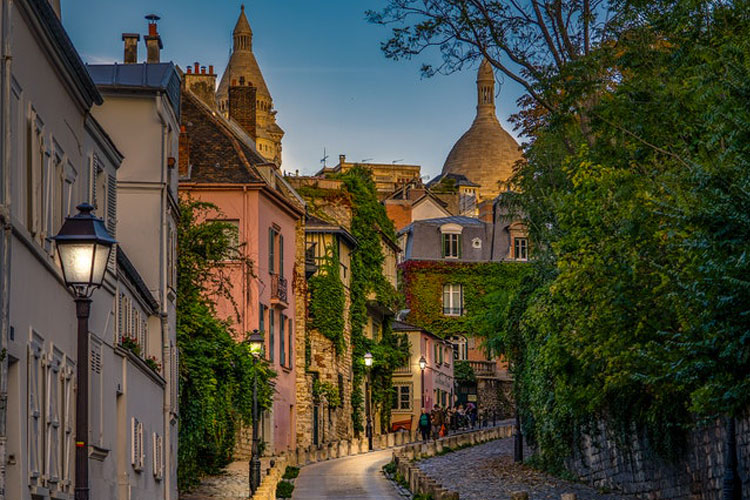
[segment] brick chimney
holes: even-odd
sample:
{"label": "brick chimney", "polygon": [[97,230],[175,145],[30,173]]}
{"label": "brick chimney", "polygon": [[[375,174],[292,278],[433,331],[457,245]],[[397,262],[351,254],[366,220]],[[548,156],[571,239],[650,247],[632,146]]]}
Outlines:
{"label": "brick chimney", "polygon": [[148,28],[148,35],[144,36],[147,49],[147,63],[160,63],[160,52],[163,47],[162,41],[157,29],[157,23],[160,19],[160,17],[154,14],[150,14],[144,17],[149,21]]}
{"label": "brick chimney", "polygon": [[228,108],[229,118],[233,120],[243,128],[254,141],[257,137],[256,130],[256,90],[255,86],[245,85],[244,77],[240,77],[239,85],[234,79],[231,83],[228,94]]}
{"label": "brick chimney", "polygon": [[122,33],[122,39],[124,43],[124,56],[123,60],[125,64],[134,64],[138,62],[138,42],[140,39],[140,35],[136,33]]}
{"label": "brick chimney", "polygon": [[183,74],[183,79],[185,87],[212,109],[216,109],[217,105],[215,92],[216,88],[216,76],[213,65],[209,65],[207,72],[205,66],[201,66],[199,62],[195,62],[193,67],[187,66],[187,73]]}

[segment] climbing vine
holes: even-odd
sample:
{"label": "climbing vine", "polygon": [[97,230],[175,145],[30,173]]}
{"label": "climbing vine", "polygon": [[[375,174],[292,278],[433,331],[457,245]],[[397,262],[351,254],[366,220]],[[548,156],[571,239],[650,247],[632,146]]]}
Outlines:
{"label": "climbing vine", "polygon": [[344,333],[345,321],[343,313],[345,308],[345,293],[344,286],[340,278],[338,249],[336,245],[329,245],[326,249],[324,261],[319,271],[308,280],[308,288],[310,296],[308,308],[310,319],[308,325],[311,329],[316,329],[333,343],[338,355],[344,350]]}
{"label": "climbing vine", "polygon": [[351,279],[350,283],[351,297],[350,316],[353,368],[353,388],[351,397],[353,426],[356,432],[362,431],[364,397],[361,388],[367,373],[363,360],[365,352],[371,352],[375,360],[371,373],[371,399],[373,404],[381,413],[381,424],[388,427],[390,421],[391,381],[393,370],[404,363],[408,356],[408,344],[392,333],[389,319],[383,323],[380,339],[370,339],[364,334],[367,323],[367,302],[371,297],[383,308],[394,310],[399,306],[396,291],[383,274],[383,264],[385,259],[382,248],[384,238],[395,241],[395,230],[376,194],[375,186],[369,171],[361,167],[356,167],[340,176],[346,190],[351,197],[352,209],[351,232],[357,240],[357,247],[351,257]]}

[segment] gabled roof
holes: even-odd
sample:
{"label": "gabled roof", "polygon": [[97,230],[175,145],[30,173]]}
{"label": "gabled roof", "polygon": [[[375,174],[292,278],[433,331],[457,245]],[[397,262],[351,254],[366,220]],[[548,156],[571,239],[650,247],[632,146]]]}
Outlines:
{"label": "gabled roof", "polygon": [[230,123],[187,90],[183,97],[182,107],[183,117],[182,122],[190,139],[190,151],[189,160],[191,165],[189,182],[202,183],[241,183],[264,182],[254,165],[265,164],[266,160],[245,141],[240,140]]}
{"label": "gabled roof", "polygon": [[180,120],[180,76],[174,64],[170,62],[161,63],[114,64],[86,65],[88,71],[98,88],[106,92],[142,92],[146,93],[165,92],[175,112],[175,116]]}
{"label": "gabled roof", "polygon": [[480,185],[469,180],[466,176],[462,174],[452,173],[445,173],[447,174],[442,174],[432,179],[427,185],[429,187],[435,186],[443,181],[444,179],[447,180],[451,179],[455,181],[455,186],[480,187]]}
{"label": "gabled roof", "polygon": [[314,216],[310,215],[307,219],[305,227],[305,232],[308,233],[338,234],[348,241],[352,248],[356,247],[358,243],[355,237],[346,229],[342,226],[329,222]]}

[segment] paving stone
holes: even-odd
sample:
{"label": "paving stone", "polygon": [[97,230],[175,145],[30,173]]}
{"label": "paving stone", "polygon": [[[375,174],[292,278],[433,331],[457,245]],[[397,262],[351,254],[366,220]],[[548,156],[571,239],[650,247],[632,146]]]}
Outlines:
{"label": "paving stone", "polygon": [[562,494],[575,494],[578,500],[632,500],[633,497],[613,494],[604,494],[593,488],[582,484],[565,481],[545,474],[525,465],[521,465],[513,463],[513,438],[497,440],[417,462],[419,468],[433,478],[438,478],[442,487],[459,492],[460,500],[510,500],[512,492],[528,491],[530,500],[560,500]]}

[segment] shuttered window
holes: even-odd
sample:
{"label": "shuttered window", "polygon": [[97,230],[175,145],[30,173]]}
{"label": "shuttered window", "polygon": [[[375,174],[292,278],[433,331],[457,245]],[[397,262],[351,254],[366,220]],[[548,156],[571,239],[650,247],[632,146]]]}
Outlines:
{"label": "shuttered window", "polygon": [[143,423],[133,416],[131,419],[131,463],[134,469],[139,472],[143,470],[143,465],[145,460],[143,444]]}
{"label": "shuttered window", "polygon": [[103,402],[102,387],[102,346],[100,341],[96,337],[90,336],[90,354],[89,389],[90,393],[89,400],[90,415],[89,430],[89,440],[91,444],[100,446],[102,442],[102,406]]}
{"label": "shuttered window", "polygon": [[275,239],[276,233],[273,228],[269,228],[268,237],[268,266],[270,275],[275,273]]}
{"label": "shuttered window", "polygon": [[163,450],[163,441],[161,436],[157,433],[153,433],[152,437],[153,449],[153,474],[155,479],[159,481],[163,478],[164,467]]}
{"label": "shuttered window", "polygon": [[278,236],[279,256],[278,275],[283,276],[284,274],[284,240],[283,235],[279,234]]}
{"label": "shuttered window", "polygon": [[279,314],[280,323],[279,327],[280,335],[280,351],[279,349],[280,356],[279,358],[281,366],[284,366],[286,362],[285,332],[285,322],[286,318],[283,314]]}
{"label": "shuttered window", "polygon": [[272,362],[274,361],[275,339],[275,309],[269,309],[269,348],[268,359]]}

